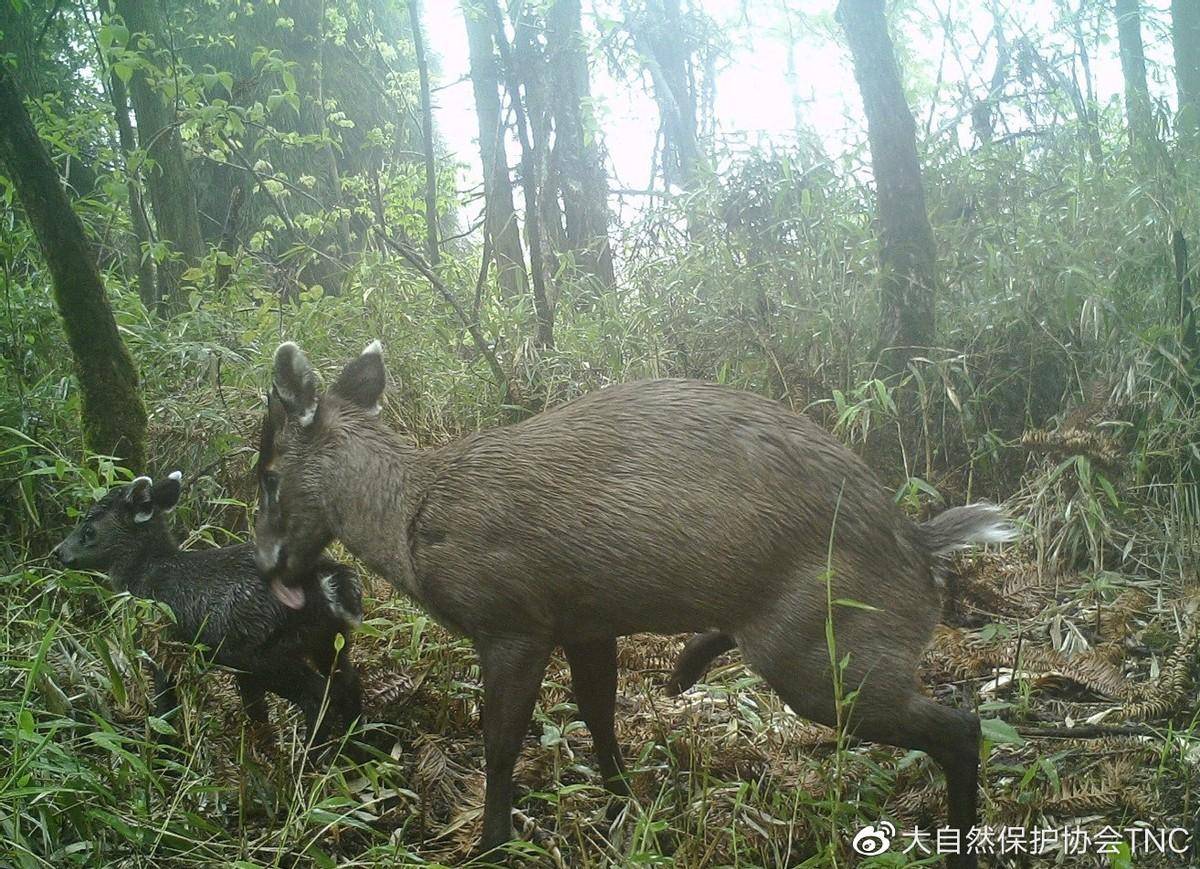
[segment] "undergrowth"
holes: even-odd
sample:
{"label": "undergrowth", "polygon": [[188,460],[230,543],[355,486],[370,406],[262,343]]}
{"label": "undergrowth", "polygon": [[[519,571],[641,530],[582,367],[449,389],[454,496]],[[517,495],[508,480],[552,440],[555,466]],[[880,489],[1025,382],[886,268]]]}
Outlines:
{"label": "undergrowth", "polygon": [[[958,610],[927,655],[926,688],[991,720],[984,745],[983,818],[993,825],[1194,826],[1199,756],[1194,682],[1200,453],[1195,376],[1171,317],[1171,260],[1164,236],[1124,229],[1146,207],[1133,181],[1093,171],[1067,143],[1048,142],[1035,154],[1018,145],[930,159],[931,213],[946,215],[968,186],[975,198],[970,215],[937,222],[948,275],[939,308],[941,345],[896,376],[877,369],[869,355],[877,320],[872,233],[858,180],[799,154],[758,154],[686,201],[687,214],[710,231],[686,236],[682,202],[647,211],[621,240],[623,281],[605,294],[558,286],[555,350],[532,348],[529,305],[486,286],[479,307],[480,326],[528,408],[553,404],[612,382],[659,376],[703,377],[762,393],[812,415],[870,460],[913,516],[981,497],[1007,501],[1026,532],[1019,548],[963,564]],[[130,473],[183,470],[187,490],[178,517],[192,547],[223,545],[247,535],[253,455],[269,356],[280,339],[298,339],[318,365],[337,366],[375,337],[383,340],[391,379],[384,415],[420,444],[433,444],[513,418],[486,364],[425,281],[379,251],[365,252],[336,296],[312,288],[285,300],[272,286],[270,261],[247,252],[221,295],[195,296],[190,312],[166,322],[149,315],[114,267],[107,277],[122,336],[139,364],[151,424],[148,469],[124,469],[82,451],[69,359],[27,228],[12,220],[3,241],[5,340],[0,375],[0,521],[4,522],[0,721],[0,862],[15,865],[337,865],[455,863],[468,855],[480,829],[482,784],[479,671],[472,651],[376,580],[354,656],[366,675],[367,723],[335,761],[308,754],[284,708],[277,748],[263,753],[249,739],[227,674],[204,679],[190,650],[175,650],[187,691],[176,720],[147,719],[143,651],[170,616],[106,589],[101,578],[58,569],[50,551],[85,506]],[[552,664],[518,773],[527,861],[579,865],[853,865],[849,841],[858,828],[887,817],[899,828],[941,823],[944,796],[937,771],[923,755],[841,743],[829,732],[796,719],[763,684],[734,661],[715,669],[701,689],[671,700],[660,689],[680,647],[678,639],[641,637],[623,641],[618,725],[637,797],[608,818],[609,801],[590,762],[588,733],[575,719],[563,662]],[[1018,730],[1067,724],[1128,725],[1096,739],[1022,737]],[[468,293],[477,265],[467,249],[443,266],[443,279]],[[106,214],[95,200],[80,206],[91,224]],[[917,865],[895,853],[872,865]]]}

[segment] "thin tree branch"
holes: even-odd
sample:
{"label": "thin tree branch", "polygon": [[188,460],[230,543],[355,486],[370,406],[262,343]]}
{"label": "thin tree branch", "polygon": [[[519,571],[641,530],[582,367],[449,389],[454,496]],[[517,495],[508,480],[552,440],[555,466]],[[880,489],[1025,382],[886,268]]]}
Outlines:
{"label": "thin tree branch", "polygon": [[403,258],[419,272],[454,310],[462,325],[470,334],[476,347],[485,358],[498,384],[504,391],[506,403],[514,404],[514,396],[511,384],[492,348],[487,342],[474,319],[470,317],[453,292],[443,283],[423,256],[409,245],[392,238],[379,227],[375,225],[374,232],[381,242]]}

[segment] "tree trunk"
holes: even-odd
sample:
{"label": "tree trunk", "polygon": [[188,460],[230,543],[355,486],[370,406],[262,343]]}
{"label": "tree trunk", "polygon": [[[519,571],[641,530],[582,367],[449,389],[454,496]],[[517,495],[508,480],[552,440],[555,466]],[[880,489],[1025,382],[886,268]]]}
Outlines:
{"label": "tree trunk", "polygon": [[580,0],[556,0],[547,12],[546,33],[549,57],[549,75],[554,84],[552,101],[555,127],[554,163],[563,198],[567,243],[574,252],[577,266],[606,287],[614,283],[612,254],[608,233],[608,185],[599,142],[599,125],[592,110],[587,60],[582,31]]}
{"label": "tree trunk", "polygon": [[800,39],[793,26],[792,10],[784,9],[784,19],[787,30],[785,47],[786,55],[784,77],[788,89],[792,113],[792,130],[797,136],[806,133],[808,127],[804,96],[801,87],[801,83],[796,61],[796,53],[801,50]]}
{"label": "tree trunk", "polygon": [[915,124],[905,97],[884,11],[884,0],[840,0],[836,15],[847,36],[867,120],[872,166],[876,186],[881,278],[881,330],[878,354],[890,370],[902,370],[911,357],[922,352],[932,344],[935,332],[936,250],[927,212],[916,145]]}
{"label": "tree trunk", "polygon": [[1131,141],[1135,149],[1148,150],[1154,141],[1154,127],[1141,31],[1140,8],[1139,0],[1115,0],[1121,66],[1124,78],[1125,100]]}
{"label": "tree trunk", "polygon": [[485,233],[489,236],[502,293],[513,296],[523,296],[528,290],[525,262],[515,210],[511,177],[504,146],[504,125],[502,121],[498,74],[490,13],[483,7],[464,3],[463,8],[469,45],[471,77],[479,127],[479,142],[483,173],[485,204]]}
{"label": "tree trunk", "polygon": [[521,178],[525,209],[526,242],[528,246],[533,299],[537,322],[536,344],[551,350],[554,346],[553,331],[553,313],[546,287],[546,275],[543,251],[535,153],[530,137],[528,120],[512,53],[505,30],[504,19],[495,0],[487,0],[495,41],[500,53],[501,69],[504,73],[506,90],[509,95],[521,150]]}
{"label": "tree trunk", "polygon": [[408,8],[418,71],[420,92],[425,174],[426,255],[431,265],[437,266],[440,260],[440,254],[438,237],[437,180],[434,146],[433,117],[428,66],[421,26],[420,0],[408,0]]}
{"label": "tree trunk", "polygon": [[[158,296],[154,263],[149,251],[152,237],[138,178],[132,170],[132,157],[137,148],[135,134],[130,121],[128,95],[125,85],[119,76],[110,70],[108,92],[114,111],[120,146],[127,176],[127,194],[133,236],[130,253],[137,282],[137,289],[144,306],[151,311],[156,308]],[[108,0],[101,0],[100,8],[105,16],[112,14]]]}
{"label": "tree trunk", "polygon": [[539,205],[538,227],[541,235],[544,267],[547,274],[558,274],[560,270],[559,254],[567,251],[569,246],[564,225],[564,213],[559,201],[560,181],[556,166],[551,162],[550,145],[554,132],[553,100],[549,97],[547,83],[549,73],[545,48],[538,36],[545,32],[545,21],[526,3],[510,9],[513,15],[512,80],[523,90],[523,103],[532,149],[532,163]]}
{"label": "tree trunk", "polygon": [[134,132],[129,120],[127,95],[123,84],[116,75],[112,75],[109,90],[115,113],[121,150],[124,159],[127,178],[127,192],[133,238],[131,247],[137,278],[137,289],[145,307],[152,311],[157,303],[156,276],[153,259],[150,254],[151,232],[137,176],[132,170],[132,156],[136,148]]}
{"label": "tree trunk", "polygon": [[1178,130],[1186,135],[1193,136],[1200,132],[1200,2],[1196,0],[1171,0],[1171,27],[1179,110],[1178,117]]}
{"label": "tree trunk", "polygon": [[[187,298],[181,277],[184,271],[198,262],[205,253],[195,196],[176,123],[175,109],[152,86],[144,70],[139,68],[134,71],[130,84],[140,146],[153,162],[147,173],[147,182],[159,241],[169,243],[180,259],[171,259],[160,263],[158,268],[159,298],[168,313],[177,313],[187,308]],[[116,7],[130,33],[130,47],[141,47],[142,55],[161,69],[167,68],[161,61],[169,58],[165,50],[165,29],[155,0],[115,0]]]}
{"label": "tree trunk", "polygon": [[696,100],[688,69],[688,51],[682,38],[684,30],[679,0],[647,0],[645,19],[632,26],[635,42],[653,81],[654,96],[662,118],[665,141],[663,156],[664,181],[669,186],[676,182],[685,189],[694,188],[700,166],[700,152],[697,133]]}
{"label": "tree trunk", "polygon": [[[53,45],[66,43],[68,38],[56,21],[57,4],[52,11],[45,3],[13,2],[0,2],[0,57],[9,56],[8,65],[17,90],[32,101],[41,100],[49,90],[52,94],[57,88]],[[53,156],[59,172],[74,197],[82,199],[94,192],[97,182],[96,170],[81,153],[69,154],[61,152]]]}
{"label": "tree trunk", "polygon": [[1087,0],[1079,0],[1079,7],[1073,18],[1073,36],[1084,76],[1085,90],[1081,93],[1078,85],[1074,87],[1073,95],[1075,99],[1080,122],[1084,129],[1088,151],[1094,165],[1098,168],[1103,166],[1103,147],[1099,128],[1097,104],[1090,58],[1082,27],[1082,21]]}
{"label": "tree trunk", "polygon": [[[325,28],[326,8],[324,0],[284,0],[279,7],[295,21],[293,28],[285,32],[284,45],[288,60],[296,62],[296,86],[300,104],[297,128],[302,135],[320,140],[316,147],[315,160],[318,198],[327,210],[341,209],[341,174],[330,134],[324,101]],[[305,268],[302,280],[309,284],[319,284],[330,294],[339,294],[346,269],[341,260],[350,255],[353,249],[348,218],[340,212],[333,223],[330,247]]]}
{"label": "tree trunk", "polygon": [[144,469],[146,414],[138,392],[138,375],[132,359],[121,341],[94,255],[78,216],[74,213],[54,167],[35,130],[9,72],[0,65],[0,155],[36,235],[51,274],[57,306],[63,321],[82,395],[82,424],[85,443],[92,452],[117,456],[134,471]]}
{"label": "tree trunk", "polygon": [[27,4],[7,2],[0,5],[0,53],[11,55],[10,74],[18,90],[34,99],[42,97],[46,86],[41,77],[43,66],[37,44],[39,17]]}

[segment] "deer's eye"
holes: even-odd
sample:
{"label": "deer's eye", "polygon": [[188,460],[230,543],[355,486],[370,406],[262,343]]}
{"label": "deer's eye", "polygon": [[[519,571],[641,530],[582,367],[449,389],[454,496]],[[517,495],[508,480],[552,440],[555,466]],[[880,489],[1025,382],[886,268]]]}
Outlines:
{"label": "deer's eye", "polygon": [[81,540],[85,543],[89,543],[93,541],[96,533],[94,528],[90,521],[85,523],[81,530]]}

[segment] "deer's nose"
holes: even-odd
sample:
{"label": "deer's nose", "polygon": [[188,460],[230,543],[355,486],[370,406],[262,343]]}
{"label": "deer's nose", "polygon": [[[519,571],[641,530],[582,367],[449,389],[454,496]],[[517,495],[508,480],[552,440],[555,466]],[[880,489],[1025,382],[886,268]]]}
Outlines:
{"label": "deer's nose", "polygon": [[255,559],[258,569],[265,574],[273,574],[286,563],[286,553],[282,542],[275,541],[269,545],[260,541],[255,550]]}

